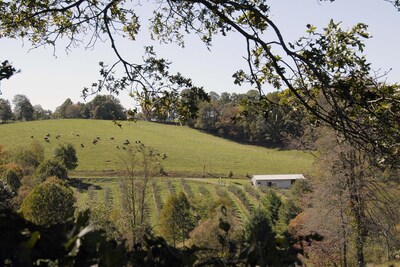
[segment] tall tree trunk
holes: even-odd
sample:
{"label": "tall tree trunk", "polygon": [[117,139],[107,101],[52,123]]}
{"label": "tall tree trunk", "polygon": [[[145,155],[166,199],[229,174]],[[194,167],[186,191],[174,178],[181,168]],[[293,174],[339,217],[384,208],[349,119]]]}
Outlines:
{"label": "tall tree trunk", "polygon": [[340,216],[342,235],[342,254],[343,252],[342,264],[340,264],[344,267],[347,267],[347,232],[345,220],[344,221],[343,206],[342,200],[341,197],[343,196],[340,196],[340,208],[339,213],[340,211]]}

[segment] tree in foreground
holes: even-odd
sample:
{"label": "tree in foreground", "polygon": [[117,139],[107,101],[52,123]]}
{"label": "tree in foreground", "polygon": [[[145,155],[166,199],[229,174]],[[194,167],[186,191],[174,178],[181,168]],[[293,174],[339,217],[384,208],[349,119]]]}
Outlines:
{"label": "tree in foreground", "polygon": [[67,219],[73,217],[74,213],[75,198],[72,190],[58,182],[51,181],[43,183],[34,188],[24,200],[21,206],[21,211],[23,215],[27,220],[39,225],[45,226],[49,226],[66,222]]}
{"label": "tree in foreground", "polygon": [[181,242],[185,245],[185,241],[189,236],[189,232],[195,227],[194,217],[191,212],[191,206],[186,196],[182,191],[177,195],[170,195],[163,207],[161,211],[160,218],[160,231],[165,238],[171,242],[172,242],[175,247],[177,242]]}
{"label": "tree in foreground", "polygon": [[283,259],[279,259],[279,254],[276,246],[275,239],[275,233],[272,228],[272,224],[269,216],[267,211],[266,211],[259,208],[254,210],[246,222],[244,228],[244,236],[245,240],[256,248],[254,252],[257,256],[255,257],[257,265],[264,266],[275,266],[281,260],[283,263]]}
{"label": "tree in foreground", "polygon": [[121,180],[120,186],[121,194],[121,203],[124,216],[126,237],[132,245],[142,240],[149,225],[148,223],[149,213],[148,207],[149,195],[151,192],[151,181],[155,176],[160,174],[160,155],[151,147],[145,145],[138,140],[135,145],[129,145],[126,141],[124,147],[125,149],[120,158],[125,167],[125,178]]}
{"label": "tree in foreground", "polygon": [[78,163],[78,159],[76,155],[76,150],[73,146],[72,144],[62,144],[57,147],[54,152],[55,158],[65,166],[68,170],[72,170],[76,168],[78,166],[77,161]]}

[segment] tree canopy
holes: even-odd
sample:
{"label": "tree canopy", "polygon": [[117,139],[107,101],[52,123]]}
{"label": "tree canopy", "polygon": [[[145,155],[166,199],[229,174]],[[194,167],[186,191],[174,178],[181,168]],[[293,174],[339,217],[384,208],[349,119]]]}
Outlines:
{"label": "tree canopy", "polygon": [[33,116],[34,110],[32,105],[28,97],[27,96],[18,94],[14,96],[13,100],[14,110],[15,116],[17,120],[24,120],[28,121],[33,120]]}
{"label": "tree canopy", "polygon": [[76,168],[78,165],[78,159],[76,155],[76,150],[73,146],[72,144],[62,144],[64,145],[59,145],[55,150],[54,152],[55,158],[63,164],[68,170],[72,170]]}

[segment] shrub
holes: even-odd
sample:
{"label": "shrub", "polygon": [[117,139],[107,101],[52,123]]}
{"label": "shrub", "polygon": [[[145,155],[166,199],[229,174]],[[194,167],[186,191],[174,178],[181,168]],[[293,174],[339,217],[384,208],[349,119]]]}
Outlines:
{"label": "shrub", "polygon": [[76,168],[78,166],[77,161],[78,163],[78,159],[76,155],[76,150],[73,146],[72,144],[65,144],[63,145],[59,145],[59,147],[55,149],[54,155],[55,153],[55,158],[61,162],[68,170],[72,170]]}
{"label": "shrub", "polygon": [[44,159],[44,149],[40,143],[38,141],[34,140],[30,145],[30,146],[23,147],[19,147],[15,149],[11,152],[12,158],[11,156],[11,161],[15,163],[20,165],[24,170],[30,172],[28,171],[32,170],[38,166]]}
{"label": "shrub", "polygon": [[25,219],[39,225],[45,226],[49,226],[66,222],[67,219],[73,216],[74,212],[74,206],[75,200],[73,191],[69,188],[54,182],[45,182],[35,187],[24,200],[21,206],[21,211]]}
{"label": "shrub", "polygon": [[6,209],[10,209],[11,207],[11,201],[15,194],[12,190],[9,185],[0,180],[0,210]]}
{"label": "shrub", "polygon": [[1,180],[10,187],[12,191],[16,193],[19,188],[21,185],[21,177],[13,170],[9,169],[4,172],[3,173],[1,176]]}
{"label": "shrub", "polygon": [[43,161],[36,170],[36,175],[41,181],[45,181],[48,177],[55,176],[59,178],[60,179],[64,180],[68,179],[68,175],[67,170],[60,162],[54,159],[51,159]]}

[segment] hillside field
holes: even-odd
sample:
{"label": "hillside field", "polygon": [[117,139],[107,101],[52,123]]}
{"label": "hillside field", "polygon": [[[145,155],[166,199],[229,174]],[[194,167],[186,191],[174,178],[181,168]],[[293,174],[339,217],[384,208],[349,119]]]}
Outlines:
{"label": "hillside field", "polygon": [[[245,145],[226,140],[186,127],[139,121],[135,122],[123,122],[121,128],[110,121],[94,120],[66,119],[62,120],[50,120],[26,122],[21,122],[0,125],[0,143],[8,149],[29,145],[35,139],[43,145],[47,157],[52,156],[55,148],[61,143],[72,143],[76,149],[79,162],[77,169],[70,175],[77,177],[101,176],[101,177],[117,175],[118,171],[123,169],[121,161],[123,143],[127,140],[132,144],[139,141],[158,150],[160,154],[167,154],[167,159],[162,163],[166,172],[172,176],[200,177],[204,176],[225,177],[231,170],[234,178],[242,178],[247,175],[258,174],[309,173],[313,159],[310,154],[300,151],[285,151],[274,149],[269,149],[251,145]],[[49,134],[49,142],[44,141],[44,137]],[[96,145],[92,143],[95,138],[99,139]]]}
{"label": "hillside field", "polygon": [[[220,197],[226,197],[232,205],[232,209],[229,210],[242,222],[248,219],[250,214],[254,208],[258,207],[260,199],[265,193],[253,187],[250,183],[248,179],[217,179],[213,178],[205,179],[194,179],[157,177],[153,179],[149,188],[147,201],[148,215],[148,221],[155,231],[158,232],[158,225],[161,209],[170,195],[184,192],[190,202],[193,206],[197,206],[201,203],[211,203],[213,199],[215,201]],[[81,180],[91,185],[95,188],[93,201],[98,204],[105,202],[105,189],[108,188],[111,194],[111,201],[107,203],[112,206],[115,213],[122,208],[121,204],[120,185],[117,179],[108,179],[104,180],[94,178]],[[78,206],[82,209],[90,205],[89,194],[90,189],[83,189],[79,188],[77,194]],[[282,188],[278,193],[284,196],[290,191]],[[241,192],[241,198],[236,194]]]}

